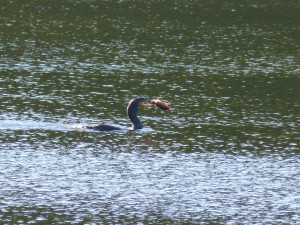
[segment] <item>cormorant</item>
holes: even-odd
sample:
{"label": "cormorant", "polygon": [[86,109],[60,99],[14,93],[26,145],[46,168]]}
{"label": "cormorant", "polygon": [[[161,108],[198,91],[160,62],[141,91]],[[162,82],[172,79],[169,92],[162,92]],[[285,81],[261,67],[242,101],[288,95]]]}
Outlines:
{"label": "cormorant", "polygon": [[[156,105],[161,108],[165,110],[171,109],[170,108],[166,103],[159,101],[161,100],[155,100],[160,102],[158,103],[162,103],[168,106],[168,108],[163,108],[158,104],[154,103],[153,99],[148,100],[148,101],[144,98],[134,98],[128,103],[127,110],[127,114],[132,124],[132,127],[128,128],[131,130],[142,129],[143,127],[142,123],[137,116],[138,109],[142,106],[144,106],[148,104],[151,105]],[[120,127],[115,125],[105,124],[100,124],[98,125],[92,125],[84,126],[84,128],[91,129],[99,131],[105,131],[124,130]]]}

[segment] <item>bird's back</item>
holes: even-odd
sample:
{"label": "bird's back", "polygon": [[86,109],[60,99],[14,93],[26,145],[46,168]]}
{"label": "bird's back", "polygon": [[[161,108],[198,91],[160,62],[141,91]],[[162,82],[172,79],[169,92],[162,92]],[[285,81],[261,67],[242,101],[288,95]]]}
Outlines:
{"label": "bird's back", "polygon": [[109,124],[99,124],[95,125],[90,125],[83,127],[87,129],[91,129],[99,131],[107,131],[122,130],[122,128],[118,126]]}

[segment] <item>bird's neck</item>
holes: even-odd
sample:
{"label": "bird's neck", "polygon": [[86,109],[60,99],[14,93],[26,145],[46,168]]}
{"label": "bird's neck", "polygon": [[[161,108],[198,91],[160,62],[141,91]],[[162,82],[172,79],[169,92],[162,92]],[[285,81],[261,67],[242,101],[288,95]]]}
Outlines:
{"label": "bird's neck", "polygon": [[128,116],[132,123],[132,128],[133,130],[138,129],[142,129],[143,127],[142,123],[137,116],[136,110],[131,110],[129,107],[128,112]]}

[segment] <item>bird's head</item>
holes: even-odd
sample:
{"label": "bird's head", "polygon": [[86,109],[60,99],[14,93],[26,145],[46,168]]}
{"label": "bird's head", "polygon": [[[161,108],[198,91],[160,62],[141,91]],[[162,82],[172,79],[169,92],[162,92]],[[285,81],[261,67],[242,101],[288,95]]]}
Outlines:
{"label": "bird's head", "polygon": [[149,106],[150,105],[148,100],[145,98],[135,98],[131,100],[128,104],[127,108],[127,112],[128,114],[131,113],[138,113],[136,112],[140,109],[144,109],[146,105],[147,106]]}
{"label": "bird's head", "polygon": [[133,108],[137,109],[142,108],[147,105],[146,99],[144,98],[136,98],[132,99],[128,104],[128,108],[127,106],[128,110],[129,108]]}

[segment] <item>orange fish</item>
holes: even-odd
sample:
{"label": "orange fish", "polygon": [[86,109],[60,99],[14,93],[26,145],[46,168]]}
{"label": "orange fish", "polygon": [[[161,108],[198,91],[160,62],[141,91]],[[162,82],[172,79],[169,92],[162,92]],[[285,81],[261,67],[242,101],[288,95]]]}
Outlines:
{"label": "orange fish", "polygon": [[150,99],[150,104],[155,105],[160,108],[164,110],[170,110],[171,107],[168,105],[169,104],[165,102],[160,100],[161,99],[152,99],[151,101]]}

